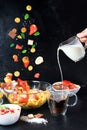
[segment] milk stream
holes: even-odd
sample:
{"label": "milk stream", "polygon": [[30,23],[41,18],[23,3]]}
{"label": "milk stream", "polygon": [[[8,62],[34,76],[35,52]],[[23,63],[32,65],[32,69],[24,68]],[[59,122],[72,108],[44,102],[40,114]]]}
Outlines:
{"label": "milk stream", "polygon": [[57,50],[57,60],[60,72],[61,79],[61,83],[63,80],[63,75],[61,66],[59,58],[59,50]]}

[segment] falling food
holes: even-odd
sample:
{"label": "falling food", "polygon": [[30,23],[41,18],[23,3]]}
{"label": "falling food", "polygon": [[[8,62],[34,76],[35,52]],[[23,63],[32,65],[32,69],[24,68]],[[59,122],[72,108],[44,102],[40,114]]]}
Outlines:
{"label": "falling food", "polygon": [[18,39],[22,39],[22,36],[20,35],[17,36]]}
{"label": "falling food", "polygon": [[11,30],[15,33],[17,33],[17,29],[15,28],[14,28]]}
{"label": "falling food", "polygon": [[33,70],[33,66],[31,65],[29,65],[28,68],[29,71],[32,71]]}
{"label": "falling food", "polygon": [[38,31],[34,33],[34,36],[39,36],[40,35],[40,31],[39,33]]}
{"label": "falling food", "polygon": [[33,43],[32,48],[35,48],[36,46],[36,44],[34,44]]}
{"label": "falling food", "polygon": [[[12,64],[16,64],[18,65],[22,64],[22,67],[24,68],[21,68],[22,72],[26,69],[27,72],[28,70],[28,73],[32,73],[32,70],[35,71],[36,64],[37,65],[38,65],[42,63],[43,63],[43,57],[41,56],[36,55],[38,54],[40,55],[37,49],[38,49],[37,43],[37,39],[36,37],[40,35],[39,29],[35,22],[35,21],[34,17],[31,17],[32,11],[31,13],[32,7],[31,5],[26,5],[25,7],[25,11],[27,11],[22,14],[23,17],[19,16],[19,15],[15,17],[14,17],[13,21],[15,22],[16,26],[15,26],[11,29],[10,30],[8,33],[8,36],[14,41],[11,41],[9,46],[11,50],[12,54],[10,60],[11,58],[12,62],[16,62]],[[21,72],[20,73],[17,69],[17,71],[14,71],[13,73],[15,77],[19,77]],[[33,76],[34,78],[38,78],[40,77],[40,73],[33,72]]]}
{"label": "falling food", "polygon": [[18,57],[15,53],[12,58],[13,58],[14,62],[18,62]]}
{"label": "falling food", "polygon": [[42,56],[38,56],[35,61],[35,64],[38,65],[44,62],[43,57]]}
{"label": "falling food", "polygon": [[35,24],[31,24],[30,26],[30,30],[29,35],[31,35],[35,33],[38,29],[36,25]]}
{"label": "falling food", "polygon": [[25,21],[26,20],[29,19],[29,14],[26,13],[24,16]]}
{"label": "falling food", "polygon": [[32,47],[30,50],[31,53],[33,53],[37,50],[36,49]]}
{"label": "falling food", "polygon": [[27,11],[29,11],[33,8],[32,7],[31,5],[27,5],[26,8]]}
{"label": "falling food", "polygon": [[20,76],[20,72],[19,71],[15,71],[14,74],[15,77],[19,77]]}
{"label": "falling food", "polygon": [[39,78],[40,77],[40,73],[35,73],[34,78]]}
{"label": "falling food", "polygon": [[23,64],[25,68],[27,68],[30,62],[29,57],[28,56],[24,56],[22,59]]}
{"label": "falling food", "polygon": [[24,54],[28,51],[25,49],[23,50],[22,51],[23,55]]}
{"label": "falling food", "polygon": [[21,29],[22,34],[23,32],[24,34],[27,30],[27,28],[23,27]]}
{"label": "falling food", "polygon": [[24,40],[25,38],[25,33],[21,33],[21,36]]}
{"label": "falling food", "polygon": [[17,31],[14,27],[8,34],[10,38],[11,37],[13,40],[15,38],[17,34],[16,35]]}
{"label": "falling food", "polygon": [[29,39],[27,44],[29,45],[33,45],[34,41],[35,40],[31,40]]}
{"label": "falling food", "polygon": [[18,50],[20,50],[24,47],[22,45],[16,44],[16,47],[14,47]]}
{"label": "falling food", "polygon": [[23,62],[29,61],[29,57],[28,56],[24,56],[22,59]]}
{"label": "falling food", "polygon": [[15,23],[20,23],[20,19],[21,18],[17,17],[14,19]]}
{"label": "falling food", "polygon": [[10,45],[11,48],[15,46],[14,42],[13,44],[12,42]]}

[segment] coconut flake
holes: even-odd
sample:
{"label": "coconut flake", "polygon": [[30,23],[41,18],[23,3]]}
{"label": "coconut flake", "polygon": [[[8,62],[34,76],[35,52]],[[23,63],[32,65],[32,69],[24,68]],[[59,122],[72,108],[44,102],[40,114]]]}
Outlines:
{"label": "coconut flake", "polygon": [[46,125],[48,122],[46,119],[42,118],[34,118],[30,119],[26,116],[21,116],[20,119],[26,122],[31,123],[44,124]]}
{"label": "coconut flake", "polygon": [[29,119],[28,122],[30,123],[34,123],[43,124],[41,123],[45,124],[49,122],[45,119],[43,118],[32,118],[34,119]]}

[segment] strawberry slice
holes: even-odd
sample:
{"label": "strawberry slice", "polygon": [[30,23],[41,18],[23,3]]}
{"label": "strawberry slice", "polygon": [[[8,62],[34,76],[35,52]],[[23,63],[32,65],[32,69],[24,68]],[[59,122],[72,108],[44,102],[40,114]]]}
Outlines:
{"label": "strawberry slice", "polygon": [[73,89],[76,88],[75,84],[71,83],[70,82],[69,89]]}
{"label": "strawberry slice", "polygon": [[19,102],[22,103],[27,103],[28,101],[28,95],[26,94],[22,94],[20,97]]}
{"label": "strawberry slice", "polygon": [[68,87],[69,86],[71,82],[67,80],[63,80],[63,86],[67,86]]}
{"label": "strawberry slice", "polygon": [[67,80],[63,80],[63,86],[67,86],[69,89],[73,89],[76,88],[75,84]]}

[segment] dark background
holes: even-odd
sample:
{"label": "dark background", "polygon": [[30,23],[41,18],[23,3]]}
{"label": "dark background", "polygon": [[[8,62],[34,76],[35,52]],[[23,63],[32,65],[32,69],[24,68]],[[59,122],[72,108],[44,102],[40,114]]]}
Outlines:
{"label": "dark background", "polygon": [[[40,78],[37,80],[43,80],[52,83],[56,81],[60,81],[61,80],[59,68],[58,66],[56,54],[59,43],[76,34],[81,31],[87,27],[87,9],[86,0],[35,0],[0,0],[0,80],[2,81],[7,72],[12,72],[12,73],[16,70],[17,70],[21,71],[21,63],[17,64],[19,65],[13,63],[11,59],[12,51],[9,47],[9,45],[12,41],[13,40],[8,37],[8,33],[11,29],[11,28],[15,27],[15,23],[13,22],[14,18],[18,16],[22,17],[25,12],[25,8],[28,4],[32,6],[33,10],[31,11],[31,15],[35,20],[35,22],[38,26],[41,34],[37,40],[39,44],[38,48],[39,52],[44,58],[44,63],[39,66],[34,70],[30,73],[30,72],[26,70],[22,71],[22,73],[20,77],[21,78],[30,80],[35,78],[33,76],[35,72],[37,70],[40,74]],[[64,77],[64,79],[70,80],[75,83],[87,85],[87,56],[86,54],[85,58],[80,61],[76,63],[75,63],[69,59],[61,52],[60,56],[60,60]]]}

